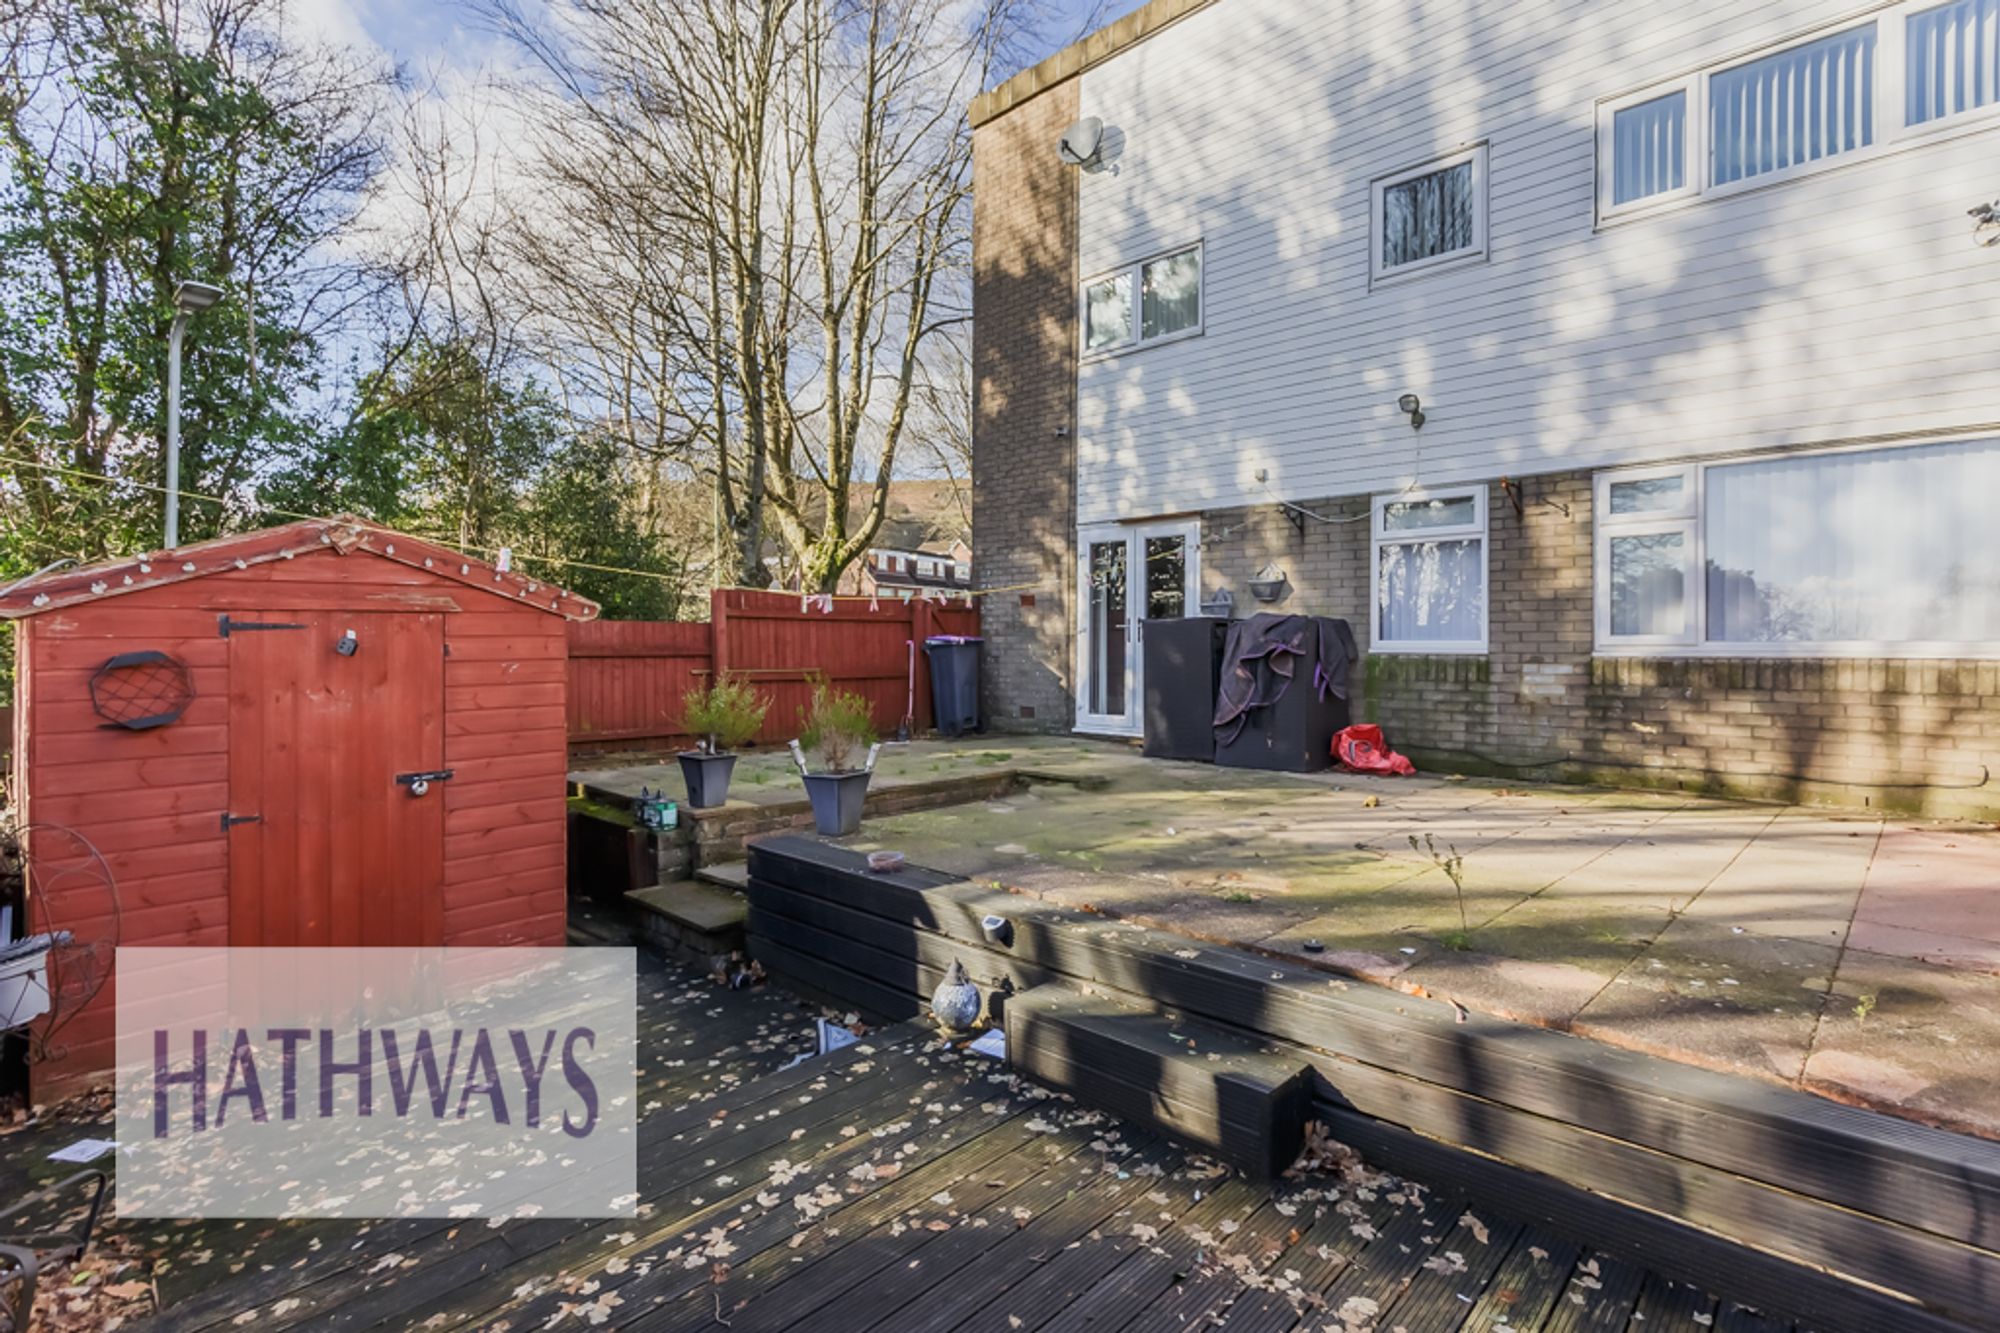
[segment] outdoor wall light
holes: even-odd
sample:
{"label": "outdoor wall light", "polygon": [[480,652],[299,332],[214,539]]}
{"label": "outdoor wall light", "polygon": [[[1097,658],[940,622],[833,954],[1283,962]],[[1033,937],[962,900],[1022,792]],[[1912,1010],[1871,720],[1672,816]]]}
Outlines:
{"label": "outdoor wall light", "polygon": [[1400,396],[1397,402],[1398,410],[1408,415],[1412,429],[1420,428],[1424,425],[1426,418],[1421,408],[1421,403],[1418,395],[1407,393]]}
{"label": "outdoor wall light", "polygon": [[2000,200],[1981,204],[1968,212],[1974,221],[1974,243],[1981,247],[1990,247],[2000,243]]}

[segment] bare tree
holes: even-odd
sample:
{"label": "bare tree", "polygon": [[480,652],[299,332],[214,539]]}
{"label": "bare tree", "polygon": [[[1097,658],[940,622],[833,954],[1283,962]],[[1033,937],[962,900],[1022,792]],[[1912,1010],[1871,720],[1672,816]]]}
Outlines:
{"label": "bare tree", "polygon": [[927,0],[580,0],[560,27],[513,0],[491,0],[489,15],[550,77],[531,99],[541,186],[517,219],[516,256],[535,273],[545,350],[579,407],[601,413],[631,449],[709,483],[736,580],[763,585],[773,536],[808,587],[830,590],[875,536],[912,415],[925,415],[926,356],[964,313],[963,276],[968,257],[969,133],[961,108],[990,75],[1015,21],[1012,0],[940,6]]}

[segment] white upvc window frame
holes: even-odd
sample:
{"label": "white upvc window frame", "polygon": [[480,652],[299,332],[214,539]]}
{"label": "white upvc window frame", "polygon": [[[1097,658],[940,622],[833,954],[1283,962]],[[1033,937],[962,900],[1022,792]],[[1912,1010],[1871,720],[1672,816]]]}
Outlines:
{"label": "white upvc window frame", "polygon": [[1979,127],[2000,117],[2000,100],[1961,112],[1948,113],[1933,120],[1915,124],[1908,123],[1907,37],[1910,18],[1944,6],[1947,0],[1906,0],[1882,12],[1877,42],[1882,68],[1878,73],[1883,96],[1878,106],[1878,116],[1885,111],[1892,115],[1892,141],[1899,143],[1922,141],[1935,134]]}
{"label": "white upvc window frame", "polygon": [[[1862,17],[1825,24],[1707,67],[1699,75],[1703,118],[1700,128],[1700,180],[1705,197],[1725,198],[1870,159],[1880,154],[1901,118],[1900,70],[1892,97],[1882,38],[1884,11],[1879,10]],[[1871,26],[1876,26],[1872,143],[1859,148],[1725,183],[1716,183],[1708,112],[1713,95],[1710,86],[1717,76],[1803,46]]]}
{"label": "white upvc window frame", "polygon": [[[1941,0],[1903,0],[1891,5],[1875,5],[1714,61],[1698,69],[1597,100],[1595,122],[1596,218],[1599,228],[1644,216],[1726,198],[1857,165],[1943,137],[2000,128],[2000,101],[1915,125],[1906,124],[1906,69],[1908,20],[1911,16],[1939,6]],[[1710,82],[1716,76],[1760,59],[1870,24],[1877,25],[1873,141],[1869,146],[1724,184],[1715,183],[1709,120]],[[1689,158],[1686,187],[1619,206],[1611,205],[1614,112],[1684,87],[1688,96],[1689,129],[1685,145]]]}
{"label": "white upvc window frame", "polygon": [[[1207,312],[1206,283],[1207,271],[1204,240],[1198,239],[1172,246],[1094,274],[1081,283],[1078,290],[1078,334],[1081,360],[1088,361],[1104,359],[1199,336],[1204,332]],[[1197,264],[1197,320],[1188,328],[1148,338],[1143,333],[1144,275],[1147,265],[1187,253],[1194,252]],[[1089,294],[1092,288],[1123,276],[1129,278],[1128,315],[1131,336],[1122,342],[1094,349],[1089,346]]]}
{"label": "white upvc window frame", "polygon": [[[1697,644],[1702,624],[1699,586],[1704,580],[1699,528],[1702,471],[1695,463],[1602,471],[1594,477],[1593,586],[1595,641],[1600,653],[1627,651],[1640,653],[1655,652],[1662,647],[1687,648]],[[1688,560],[1684,568],[1684,624],[1678,633],[1653,635],[1614,635],[1611,630],[1611,545],[1613,538],[1680,534]],[[1682,502],[1677,506],[1638,513],[1614,515],[1611,510],[1611,488],[1618,483],[1649,480],[1673,476],[1683,478]]]}
{"label": "white upvc window frame", "polygon": [[[1491,542],[1488,487],[1483,483],[1457,486],[1441,486],[1373,496],[1371,500],[1369,558],[1368,651],[1383,654],[1484,656],[1489,652],[1491,611]],[[1454,641],[1388,640],[1381,637],[1381,559],[1383,547],[1435,540],[1454,541],[1477,538],[1480,548],[1481,614],[1478,640]],[[1469,497],[1475,501],[1475,519],[1469,524],[1385,531],[1383,514],[1388,506],[1432,500],[1451,500]]]}
{"label": "white upvc window frame", "polygon": [[[1668,207],[1701,195],[1706,161],[1705,144],[1706,110],[1704,100],[1706,78],[1692,74],[1598,101],[1596,133],[1597,204],[1599,221],[1623,218]],[[1686,115],[1683,139],[1683,187],[1618,204],[1614,202],[1614,173],[1615,119],[1618,112],[1677,93],[1683,93]]]}
{"label": "white upvc window frame", "polygon": [[[1369,266],[1371,287],[1407,281],[1445,269],[1484,262],[1488,259],[1489,143],[1483,140],[1373,179],[1370,183]],[[1472,166],[1473,243],[1468,247],[1392,266],[1385,264],[1383,250],[1387,237],[1384,213],[1386,191],[1398,185],[1470,162]]]}
{"label": "white upvc window frame", "polygon": [[[1783,457],[1811,457],[1996,439],[1995,432],[1963,432],[1889,442],[1879,441],[1731,456],[1671,465],[1604,469],[1594,474],[1593,584],[1595,633],[1594,656],[1602,657],[1741,659],[2000,660],[2000,643],[1858,640],[1740,643],[1707,641],[1707,562],[1705,508],[1707,476],[1711,471]],[[1683,521],[1691,525],[1689,618],[1691,629],[1687,640],[1679,643],[1633,636],[1615,639],[1608,637],[1609,549],[1605,536],[1610,483],[1681,472],[1690,474],[1690,511]],[[1649,531],[1642,521],[1625,527],[1625,520],[1650,520],[1659,514],[1620,516],[1614,529],[1616,536]]]}

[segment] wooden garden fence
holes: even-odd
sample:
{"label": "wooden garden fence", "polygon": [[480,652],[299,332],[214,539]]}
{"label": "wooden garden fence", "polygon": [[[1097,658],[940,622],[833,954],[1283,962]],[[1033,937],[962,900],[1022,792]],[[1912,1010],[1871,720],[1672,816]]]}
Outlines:
{"label": "wooden garden fence", "polygon": [[918,731],[932,726],[928,663],[921,644],[932,634],[979,634],[979,611],[960,599],[947,604],[882,596],[871,611],[868,601],[835,600],[830,611],[802,607],[800,594],[716,589],[709,622],[579,621],[569,624],[568,733],[572,750],[679,747],[689,739],[680,727],[683,694],[725,672],[744,677],[772,700],[759,742],[781,742],[797,734],[798,718],[816,677],[869,698],[879,732],[892,734],[908,708]]}

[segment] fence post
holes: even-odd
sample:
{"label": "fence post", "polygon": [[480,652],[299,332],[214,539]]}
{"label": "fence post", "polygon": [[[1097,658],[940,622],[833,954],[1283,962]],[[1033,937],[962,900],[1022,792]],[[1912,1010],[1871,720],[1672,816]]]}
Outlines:
{"label": "fence post", "polygon": [[928,656],[924,650],[924,641],[934,632],[934,613],[930,602],[919,594],[911,602],[911,638],[913,669],[916,677],[915,702],[912,726],[916,732],[936,728],[928,665]]}
{"label": "fence post", "polygon": [[721,588],[711,589],[710,652],[710,677],[708,683],[711,687],[719,683],[728,666],[727,635],[728,608],[727,604],[728,590]]}

